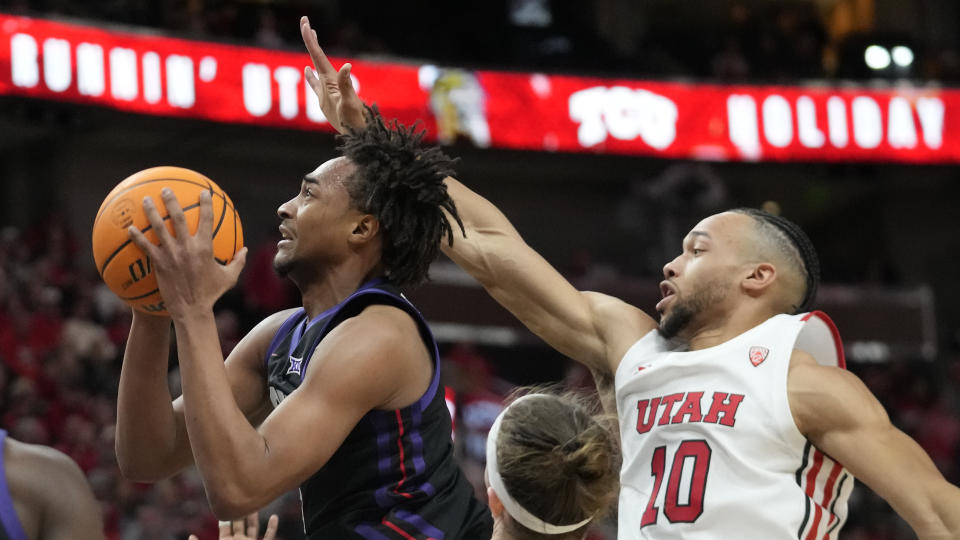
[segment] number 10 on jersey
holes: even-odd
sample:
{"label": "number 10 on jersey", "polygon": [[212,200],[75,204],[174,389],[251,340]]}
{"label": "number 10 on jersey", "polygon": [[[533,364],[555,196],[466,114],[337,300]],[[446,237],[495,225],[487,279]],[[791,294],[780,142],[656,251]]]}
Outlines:
{"label": "number 10 on jersey", "polygon": [[651,464],[651,474],[654,478],[654,484],[650,499],[642,517],[641,527],[657,523],[660,510],[656,503],[664,482],[664,478],[668,474],[666,491],[663,504],[663,513],[671,523],[691,523],[697,520],[703,511],[705,486],[712,452],[708,443],[704,440],[683,440],[672,457],[670,468],[665,469],[668,462],[666,445],[655,448]]}

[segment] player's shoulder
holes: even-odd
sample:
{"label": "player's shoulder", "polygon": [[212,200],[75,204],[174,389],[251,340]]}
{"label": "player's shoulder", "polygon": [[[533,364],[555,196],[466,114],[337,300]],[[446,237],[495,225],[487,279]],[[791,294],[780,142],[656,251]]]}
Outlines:
{"label": "player's shoulder", "polygon": [[[657,327],[657,322],[649,315],[642,310],[616,297],[593,291],[583,291],[582,294],[589,304],[597,330],[601,335],[607,345],[607,356],[612,363],[617,364],[630,347],[638,340]],[[613,371],[617,368],[614,364]]]}
{"label": "player's shoulder", "polygon": [[614,326],[620,331],[633,334],[638,334],[638,338],[658,326],[656,321],[642,310],[616,297],[606,294],[593,291],[582,291],[581,293],[587,301],[594,315],[602,323],[616,323]]}
{"label": "player's shoulder", "polygon": [[[7,438],[4,445],[7,484],[22,525],[28,531],[44,531],[45,537],[68,538],[102,539],[103,527],[100,508],[83,472],[77,464],[66,454],[48,446],[29,444]],[[28,532],[28,537],[38,535]]]}
{"label": "player's shoulder", "polygon": [[372,304],[365,307],[357,314],[346,319],[330,332],[330,341],[355,342],[357,346],[370,350],[377,349],[394,350],[404,344],[420,343],[421,339],[417,323],[410,313],[398,306],[387,304]]}
{"label": "player's shoulder", "polygon": [[76,484],[85,482],[85,478],[79,466],[66,454],[49,446],[30,444],[8,438],[4,441],[4,461],[8,482],[12,491],[17,492],[29,497],[39,496],[38,489],[46,493],[45,486],[56,485],[60,489],[65,490]]}
{"label": "player's shoulder", "polygon": [[821,365],[813,355],[803,350],[794,348],[791,354],[788,376],[788,389],[792,392],[796,391],[811,395],[824,396],[832,396],[846,391],[850,385],[860,381],[857,377],[844,369],[835,366]]}
{"label": "player's shoulder", "polygon": [[861,380],[855,375],[844,369],[834,366],[822,365],[810,354],[802,350],[794,349],[791,356],[788,378],[788,390],[790,406],[798,426],[805,435],[833,427],[862,423],[883,422],[886,416]]}
{"label": "player's shoulder", "polygon": [[241,343],[246,342],[251,343],[258,350],[265,349],[286,321],[293,315],[298,312],[302,311],[302,308],[291,308],[274,313],[266,317],[253,328],[244,338]]}
{"label": "player's shoulder", "polygon": [[229,354],[228,365],[232,365],[237,362],[259,372],[262,366],[263,359],[267,354],[267,350],[281,327],[294,313],[299,312],[299,307],[280,311],[266,317],[245,335]]}
{"label": "player's shoulder", "polygon": [[409,313],[392,305],[374,304],[365,307],[361,312],[344,320],[328,333],[315,349],[304,380],[306,385],[324,386],[336,392],[349,392],[349,399],[358,399],[379,408],[394,408],[407,405],[421,396],[426,389],[418,387],[429,383],[430,360],[432,351],[427,349],[417,324]]}
{"label": "player's shoulder", "polygon": [[291,316],[296,313],[302,311],[302,308],[289,308],[291,309],[281,310],[266,317],[252,329],[250,333],[261,333],[268,334],[272,337]]}
{"label": "player's shoulder", "polygon": [[66,454],[48,446],[25,443],[8,437],[5,441],[4,456],[6,463],[25,466],[64,467],[68,468],[77,466]]}

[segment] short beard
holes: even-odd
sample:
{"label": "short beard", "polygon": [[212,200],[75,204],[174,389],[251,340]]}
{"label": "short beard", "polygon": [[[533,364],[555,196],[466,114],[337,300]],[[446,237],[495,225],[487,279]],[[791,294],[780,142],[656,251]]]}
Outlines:
{"label": "short beard", "polygon": [[293,269],[294,265],[293,261],[279,261],[275,258],[273,261],[273,268],[275,272],[279,277],[283,278],[287,278]]}
{"label": "short beard", "polygon": [[673,338],[689,325],[695,314],[688,306],[678,303],[674,307],[673,311],[670,316],[661,319],[660,323],[657,329],[661,336],[668,340]]}
{"label": "short beard", "polygon": [[707,282],[693,291],[688,299],[677,299],[669,316],[662,317],[658,329],[659,334],[667,339],[673,339],[690,326],[691,322],[706,309],[724,300],[727,295],[728,289],[722,280],[717,279]]}

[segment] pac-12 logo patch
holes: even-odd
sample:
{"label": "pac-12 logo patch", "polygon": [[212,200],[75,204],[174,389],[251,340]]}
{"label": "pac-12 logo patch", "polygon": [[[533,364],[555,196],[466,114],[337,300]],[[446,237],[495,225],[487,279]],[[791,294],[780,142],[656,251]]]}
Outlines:
{"label": "pac-12 logo patch", "polygon": [[751,362],[755,367],[760,365],[761,363],[765,361],[769,353],[769,349],[764,347],[758,346],[752,346],[749,350],[749,358]]}

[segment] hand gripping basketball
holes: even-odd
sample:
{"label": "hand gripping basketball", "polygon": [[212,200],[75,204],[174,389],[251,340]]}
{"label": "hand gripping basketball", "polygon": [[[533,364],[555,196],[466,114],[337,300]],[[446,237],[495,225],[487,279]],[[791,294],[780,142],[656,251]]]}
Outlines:
{"label": "hand gripping basketball", "polygon": [[[168,313],[158,287],[152,259],[134,243],[128,231],[129,226],[135,227],[152,243],[159,244],[158,230],[151,224],[142,208],[142,202],[145,197],[152,197],[154,201],[160,201],[162,187],[173,191],[182,206],[188,230],[191,234],[198,229],[200,209],[199,201],[201,192],[210,192],[213,203],[213,255],[220,264],[228,264],[243,245],[243,234],[239,215],[232,200],[215,182],[198,172],[180,167],[160,166],[136,172],[116,185],[105,198],[97,213],[92,229],[92,250],[97,269],[106,285],[122,300],[141,312],[163,315]],[[172,236],[175,232],[170,216],[164,216],[165,228]]]}
{"label": "hand gripping basketball", "polygon": [[213,213],[211,192],[207,191],[201,193],[199,203],[199,221],[196,232],[190,235],[182,208],[172,190],[165,187],[160,194],[173,227],[173,235],[166,227],[153,199],[148,196],[143,199],[143,210],[152,228],[159,240],[159,245],[153,245],[136,226],[127,227],[131,240],[151,259],[159,289],[168,313],[175,318],[201,311],[211,310],[217,299],[234,286],[245,262],[247,250],[244,246],[228,264],[222,265],[214,258],[212,247]]}

